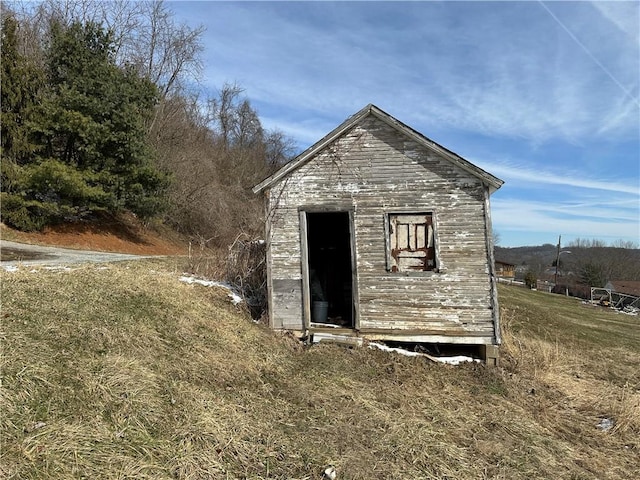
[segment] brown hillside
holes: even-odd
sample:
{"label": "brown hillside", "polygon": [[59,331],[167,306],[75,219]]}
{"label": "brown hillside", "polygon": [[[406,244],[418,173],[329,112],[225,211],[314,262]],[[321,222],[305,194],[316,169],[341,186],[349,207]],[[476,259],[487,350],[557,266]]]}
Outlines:
{"label": "brown hillside", "polygon": [[45,228],[44,232],[20,232],[2,224],[1,233],[2,239],[33,244],[57,246],[78,249],[146,255],[166,255],[185,254],[187,250],[187,240],[181,237],[175,232],[164,226],[145,227],[136,217],[129,215],[121,215],[117,217],[106,217],[96,222],[83,222],[64,224]]}

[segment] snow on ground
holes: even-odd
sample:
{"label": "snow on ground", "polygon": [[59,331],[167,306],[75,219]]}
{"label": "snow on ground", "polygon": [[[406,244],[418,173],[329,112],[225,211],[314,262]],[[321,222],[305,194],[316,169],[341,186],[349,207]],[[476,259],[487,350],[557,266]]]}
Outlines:
{"label": "snow on ground", "polygon": [[0,267],[6,271],[11,273],[19,271],[21,267],[27,268],[28,267],[32,267],[29,271],[29,273],[39,273],[41,269],[52,271],[62,271],[67,272],[75,270],[75,269],[65,265],[51,265],[17,264],[5,264]]}
{"label": "snow on ground", "polygon": [[426,357],[434,361],[435,361],[452,365],[458,365],[467,362],[481,362],[481,360],[466,356],[458,355],[460,356],[439,357],[411,351],[399,348],[390,347],[386,345],[373,342],[369,343],[369,348],[376,348],[383,351],[392,352],[411,357]]}
{"label": "snow on ground", "polygon": [[231,285],[222,282],[200,279],[192,276],[184,275],[179,278],[179,281],[190,284],[197,284],[202,285],[208,287],[219,287],[227,290],[228,294],[233,304],[237,305],[243,301],[242,297],[235,291]]}

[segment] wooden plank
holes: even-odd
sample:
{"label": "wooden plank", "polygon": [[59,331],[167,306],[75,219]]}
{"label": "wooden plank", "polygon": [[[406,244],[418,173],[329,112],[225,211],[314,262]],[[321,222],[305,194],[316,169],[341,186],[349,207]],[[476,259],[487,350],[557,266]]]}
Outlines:
{"label": "wooden plank", "polygon": [[489,188],[485,186],[485,197],[484,201],[485,219],[485,236],[487,243],[487,257],[490,281],[490,298],[493,317],[495,344],[500,346],[501,342],[500,324],[497,285],[497,281],[494,269],[495,269],[493,234],[490,209],[490,195]]}
{"label": "wooden plank", "polygon": [[[353,269],[353,296],[356,307],[356,325],[381,328],[396,320],[403,329],[419,323],[421,328],[460,321],[485,325],[491,321],[491,286],[487,260],[488,252],[486,241],[488,205],[484,205],[485,193],[481,180],[413,141],[408,141],[387,125],[374,120],[358,126],[338,138],[321,153],[287,177],[285,186],[283,181],[272,186],[274,193],[280,189],[278,211],[272,222],[271,254],[273,274],[280,278],[300,279],[300,292],[305,290],[303,268],[304,263],[299,209],[313,209],[317,211],[350,210],[353,261],[358,267]],[[408,272],[401,274],[390,274],[391,226],[387,216],[390,211],[407,214],[406,230],[394,245],[403,242],[414,251],[429,244],[429,235],[424,217],[410,213],[434,212],[431,226],[436,238],[431,238],[439,272]],[[406,262],[415,262],[421,256],[406,254]],[[287,322],[293,322],[290,309],[281,314],[287,316]]]}
{"label": "wooden plank", "polygon": [[426,224],[416,224],[415,227],[415,232],[416,242],[415,249],[422,249],[427,247],[427,228]]}
{"label": "wooden plank", "polygon": [[267,289],[267,300],[269,324],[271,328],[282,328],[282,323],[276,323],[280,320],[274,317],[273,294],[274,290],[272,280],[273,276],[272,247],[272,226],[271,222],[272,218],[271,197],[272,191],[270,190],[266,193],[265,206],[265,239],[267,243],[266,248],[266,259]]}
{"label": "wooden plank", "polygon": [[359,329],[360,325],[359,291],[357,252],[356,236],[354,216],[354,211],[352,208],[349,212],[349,228],[350,240],[351,260],[352,282],[352,300],[353,304],[352,308],[353,322],[355,329]]}
{"label": "wooden plank", "polygon": [[311,322],[311,304],[309,267],[308,254],[308,239],[307,216],[306,212],[301,210],[299,213],[300,237],[301,245],[301,261],[302,283],[302,300],[303,304],[302,308],[303,314],[303,325],[305,329],[308,328]]}
{"label": "wooden plank", "polygon": [[274,316],[276,319],[276,325],[281,325],[281,328],[287,329],[291,328],[298,329],[303,329],[302,312],[302,283],[300,279],[296,280],[286,279],[273,279],[273,304]]}

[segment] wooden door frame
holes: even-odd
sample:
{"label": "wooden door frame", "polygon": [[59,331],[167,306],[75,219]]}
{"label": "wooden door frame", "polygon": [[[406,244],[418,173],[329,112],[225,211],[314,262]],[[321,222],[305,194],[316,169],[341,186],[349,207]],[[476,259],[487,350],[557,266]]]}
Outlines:
{"label": "wooden door frame", "polygon": [[329,206],[318,206],[298,207],[299,214],[301,245],[301,251],[303,315],[303,321],[304,329],[308,330],[312,328],[311,315],[311,300],[309,266],[308,235],[308,230],[307,213],[348,213],[351,271],[351,278],[352,286],[351,290],[352,310],[352,325],[351,329],[356,330],[360,329],[357,271],[354,212],[354,206],[327,205]]}

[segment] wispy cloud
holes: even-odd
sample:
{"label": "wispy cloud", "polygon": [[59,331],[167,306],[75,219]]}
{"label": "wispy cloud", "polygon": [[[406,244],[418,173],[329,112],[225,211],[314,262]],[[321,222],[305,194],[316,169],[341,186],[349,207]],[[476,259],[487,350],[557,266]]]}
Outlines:
{"label": "wispy cloud", "polygon": [[597,190],[630,194],[640,201],[639,185],[630,183],[623,183],[618,180],[614,181],[597,178],[590,178],[581,172],[570,172],[565,169],[561,172],[555,172],[549,169],[542,169],[538,168],[532,169],[525,166],[511,163],[503,163],[483,161],[482,160],[477,162],[489,171],[501,178],[513,183],[530,185],[534,184],[541,185],[555,185],[593,190]]}
{"label": "wispy cloud", "polygon": [[538,235],[546,233],[551,239],[558,234],[570,232],[572,237],[626,239],[637,241],[640,234],[637,218],[635,222],[626,218],[618,219],[605,216],[590,215],[591,212],[587,209],[580,215],[558,215],[563,208],[550,209],[550,203],[496,198],[492,202],[492,218],[494,226],[499,232],[519,231],[524,232],[534,232]]}
{"label": "wispy cloud", "polygon": [[453,149],[508,183],[493,196],[494,223],[499,230],[561,232],[590,237],[608,235],[637,241],[640,231],[640,106],[640,3],[634,2],[392,2],[188,2],[176,4],[175,10],[194,24],[207,23],[205,80],[211,89],[234,80],[244,87],[266,128],[278,128],[295,139],[301,149],[308,147],[368,103],[373,103],[419,131]]}
{"label": "wispy cloud", "polygon": [[[629,102],[626,98],[621,97],[616,100],[614,106],[603,113],[599,129],[597,131],[597,136],[604,136],[611,133],[615,134],[617,131],[626,129],[629,124],[633,125],[634,121],[630,121],[633,117],[638,118],[640,114],[639,110],[636,104]],[[640,127],[638,127],[637,131],[640,136]],[[638,72],[640,77],[640,67]]]}
{"label": "wispy cloud", "polygon": [[[622,202],[604,200],[596,203],[573,202],[554,197],[553,201],[544,201],[524,200],[512,197],[502,197],[498,196],[495,202],[503,210],[525,212],[537,212],[544,215],[547,220],[553,219],[562,221],[571,220],[596,220],[602,223],[602,219],[615,223],[625,223],[636,222],[636,228],[639,226],[637,212],[634,212],[633,206]],[[512,220],[517,223],[528,221],[528,217]]]}
{"label": "wispy cloud", "polygon": [[[535,3],[501,4],[501,15],[481,4],[449,4],[443,9],[441,5],[429,3],[414,4],[402,9],[385,4],[293,4],[285,2],[246,6],[214,3],[206,6],[220,15],[209,28],[207,42],[212,45],[216,60],[208,64],[207,75],[211,81],[236,80],[247,88],[252,98],[269,109],[300,110],[322,116],[337,115],[342,118],[368,103],[391,106],[404,118],[415,116],[428,129],[432,124],[491,135],[517,137],[536,142],[559,138],[580,142],[583,138],[601,134],[629,135],[638,131],[638,108],[630,108],[618,86],[600,82],[603,72],[580,45],[592,52],[592,46],[569,39],[553,18]],[[629,24],[613,26],[609,18],[619,19],[614,7],[594,11],[587,5],[577,5],[570,13],[577,18],[570,26],[560,11],[554,14],[579,41],[609,34],[601,29],[629,31]],[[629,92],[638,91],[638,45],[627,42],[599,48],[592,57],[607,57],[606,69]],[[606,21],[598,11],[607,11]]]}
{"label": "wispy cloud", "polygon": [[[495,228],[500,232],[535,232],[542,237],[546,234],[551,237],[560,233],[569,234],[570,237],[621,239],[636,241],[640,238],[640,194],[638,188],[630,183],[611,182],[582,175],[559,174],[548,170],[542,171],[508,165],[502,166],[496,164],[492,166],[492,173],[498,173],[507,180],[504,189],[495,194],[492,200],[492,217]],[[511,237],[511,242],[522,243],[517,237]],[[534,244],[535,240],[528,242]]]}
{"label": "wispy cloud", "polygon": [[[597,55],[578,38],[573,32],[543,1],[539,1],[539,3],[543,8],[567,34],[588,56],[611,80],[615,84],[619,87],[626,97],[639,107],[640,107],[640,103],[637,95],[635,95],[622,84],[618,78],[617,74],[613,72],[601,62]],[[622,24],[618,22],[619,19],[617,15],[610,15],[615,12],[611,9],[608,8],[604,10],[606,18],[613,18],[615,24],[619,27],[623,26],[622,31],[626,30],[627,25],[626,23]]]}
{"label": "wispy cloud", "polygon": [[631,1],[619,2],[592,1],[591,4],[600,14],[628,36],[630,41],[637,44],[640,43],[640,5],[636,2]]}
{"label": "wispy cloud", "polygon": [[338,125],[327,122],[319,121],[316,119],[309,119],[297,121],[279,118],[266,117],[262,116],[260,118],[264,127],[270,130],[278,130],[284,132],[298,140],[298,147],[301,151],[312,145],[323,137]]}
{"label": "wispy cloud", "polygon": [[637,176],[624,181],[595,175],[591,176],[583,171],[571,171],[558,166],[533,167],[508,161],[490,161],[478,160],[478,164],[505,180],[505,186],[494,195],[492,201],[492,217],[495,228],[501,233],[512,232],[504,238],[514,244],[522,244],[522,239],[515,232],[535,232],[539,237],[524,242],[532,244],[543,240],[545,235],[550,238],[561,233],[568,234],[567,238],[595,238],[622,239],[636,241],[640,238],[640,187]]}

